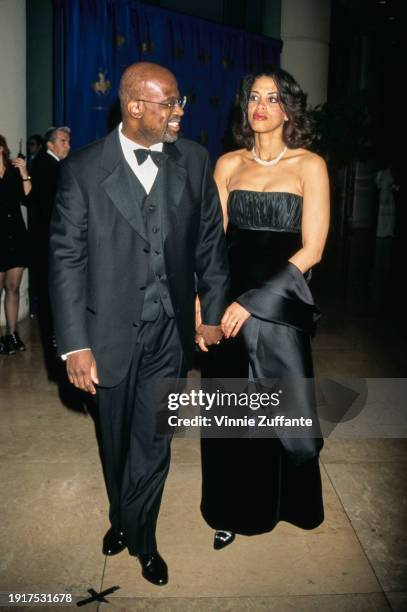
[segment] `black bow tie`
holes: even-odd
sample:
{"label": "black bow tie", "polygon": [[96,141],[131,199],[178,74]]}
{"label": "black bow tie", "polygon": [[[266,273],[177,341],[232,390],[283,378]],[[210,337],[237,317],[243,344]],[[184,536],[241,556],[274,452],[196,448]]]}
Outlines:
{"label": "black bow tie", "polygon": [[166,153],[143,148],[139,148],[134,150],[134,151],[138,164],[139,165],[143,164],[150,155],[152,160],[158,167],[163,165],[168,156]]}

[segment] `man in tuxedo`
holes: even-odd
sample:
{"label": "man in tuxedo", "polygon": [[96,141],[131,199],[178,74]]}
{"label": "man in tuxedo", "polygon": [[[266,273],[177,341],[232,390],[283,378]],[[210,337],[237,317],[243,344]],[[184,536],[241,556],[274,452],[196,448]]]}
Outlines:
{"label": "man in tuxedo", "polygon": [[44,136],[45,148],[39,151],[32,161],[31,171],[32,179],[32,191],[30,195],[30,204],[28,208],[28,224],[30,247],[30,313],[40,315],[42,338],[47,349],[52,333],[51,317],[48,294],[48,256],[49,246],[48,242],[51,216],[54,206],[60,166],[60,162],[68,156],[70,149],[70,129],[66,126],[49,128]]}
{"label": "man in tuxedo", "polygon": [[194,302],[196,288],[200,298],[203,322],[199,329],[198,342],[203,349],[221,340],[220,320],[226,305],[228,282],[225,241],[220,206],[207,151],[196,143],[178,137],[186,99],[180,97],[175,75],[157,64],[139,63],[127,68],[121,79],[120,96],[123,123],[105,138],[77,152],[62,164],[60,182],[51,228],[51,290],[58,350],[66,357],[68,379],[78,388],[97,396],[103,464],[110,505],[111,527],[103,539],[104,554],[117,554],[127,546],[130,554],[139,557],[143,576],[152,583],[162,585],[168,581],[167,565],[157,550],[155,529],[170,458],[170,436],[156,434],[157,405],[155,393],[162,378],[183,378],[192,363],[194,343]]}
{"label": "man in tuxedo", "polygon": [[64,159],[68,156],[70,149],[70,129],[64,126],[56,128],[54,127],[50,128],[45,135],[44,140],[46,144],[46,148],[37,155],[32,162],[32,166],[31,170],[33,187],[32,194],[32,198],[35,202],[40,225],[41,237],[47,239],[49,234],[50,219],[54,205],[57,186],[60,161]]}

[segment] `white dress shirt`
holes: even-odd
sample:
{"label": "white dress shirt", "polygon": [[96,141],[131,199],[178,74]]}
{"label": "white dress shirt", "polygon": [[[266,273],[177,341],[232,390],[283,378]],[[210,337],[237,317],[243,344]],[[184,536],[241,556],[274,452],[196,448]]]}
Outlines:
{"label": "white dress shirt", "polygon": [[[154,183],[158,172],[158,168],[149,155],[147,158],[143,164],[138,165],[134,150],[142,148],[148,148],[135,142],[125,136],[122,132],[122,124],[121,122],[118,128],[121,147],[126,161],[143,186],[146,192],[149,193]],[[149,147],[150,150],[162,152],[164,143],[160,142]]]}
{"label": "white dress shirt", "polygon": [[[123,154],[126,161],[143,186],[147,194],[150,192],[156,178],[158,172],[158,168],[151,158],[149,155],[144,163],[140,165],[138,163],[134,151],[139,148],[148,148],[135,142],[125,136],[122,132],[122,123],[120,123],[118,127],[119,139]],[[152,150],[162,152],[163,148],[163,143],[161,142],[148,147]],[[87,346],[86,348],[80,349],[61,355],[62,360],[66,360],[68,355],[85,350],[91,350]],[[52,152],[48,150],[48,152],[55,157]]]}

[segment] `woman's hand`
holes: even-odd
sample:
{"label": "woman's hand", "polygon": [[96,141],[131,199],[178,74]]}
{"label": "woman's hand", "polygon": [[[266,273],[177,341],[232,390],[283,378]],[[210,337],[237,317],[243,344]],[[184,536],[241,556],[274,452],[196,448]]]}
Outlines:
{"label": "woman's hand", "polygon": [[18,157],[19,158],[14,159],[11,161],[12,165],[18,169],[20,173],[22,179],[27,179],[29,175],[28,174],[26,163],[26,160]]}
{"label": "woman's hand", "polygon": [[237,302],[233,302],[226,310],[221,321],[221,328],[223,332],[225,338],[235,337],[239,332],[242,326],[245,322],[251,315],[248,311],[239,304]]}

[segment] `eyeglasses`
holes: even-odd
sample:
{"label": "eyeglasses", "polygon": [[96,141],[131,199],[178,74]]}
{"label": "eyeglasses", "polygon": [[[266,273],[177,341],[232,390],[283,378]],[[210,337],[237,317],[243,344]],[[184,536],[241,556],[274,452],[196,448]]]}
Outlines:
{"label": "eyeglasses", "polygon": [[169,101],[163,102],[154,101],[142,99],[138,99],[138,101],[141,101],[161,105],[166,107],[172,111],[173,110],[178,106],[179,108],[184,109],[185,106],[187,102],[187,98],[188,97],[184,96]]}

